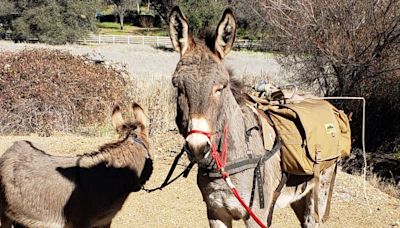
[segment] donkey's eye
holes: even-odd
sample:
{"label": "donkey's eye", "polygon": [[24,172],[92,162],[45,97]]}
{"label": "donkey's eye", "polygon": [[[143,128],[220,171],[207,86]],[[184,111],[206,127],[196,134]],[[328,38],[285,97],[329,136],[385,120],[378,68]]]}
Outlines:
{"label": "donkey's eye", "polygon": [[227,85],[220,85],[216,87],[215,88],[215,95],[220,96],[224,88],[225,90],[226,86]]}

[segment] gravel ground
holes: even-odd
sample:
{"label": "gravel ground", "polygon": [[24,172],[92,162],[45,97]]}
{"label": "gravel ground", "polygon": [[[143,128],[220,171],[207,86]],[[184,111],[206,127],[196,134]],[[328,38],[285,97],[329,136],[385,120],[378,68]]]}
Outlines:
{"label": "gravel ground", "polygon": [[[200,192],[196,185],[196,168],[194,168],[187,179],[181,178],[163,190],[151,193],[142,192],[132,193],[112,223],[112,228],[139,227],[208,227],[208,223],[206,218],[205,205],[202,201]],[[361,177],[339,172],[337,177],[332,202],[331,217],[323,227],[357,227],[361,228],[368,227],[400,227],[400,200],[392,197],[366,183],[366,191],[369,201],[369,206],[364,197],[363,186],[364,182]],[[43,138],[36,136],[0,136],[0,155],[16,140],[30,140],[49,153],[61,155],[73,155],[95,150],[97,146],[109,141],[109,138],[84,137],[72,135],[68,136],[56,136]],[[158,186],[165,178],[173,159],[179,148],[182,138],[174,132],[152,136],[152,153],[154,161],[154,171],[150,181],[146,184],[149,188]],[[274,227],[300,227],[294,214],[289,208],[277,210],[274,216]],[[242,222],[235,222],[233,227],[244,227]],[[182,167],[178,166],[176,172],[181,171]]]}
{"label": "gravel ground", "polygon": [[[42,44],[35,44],[15,43],[4,41],[0,41],[0,51],[20,51],[25,49],[42,48],[46,48],[64,50],[76,55],[89,55],[91,59],[103,60],[125,66],[128,71],[134,76],[147,77],[167,77],[171,76],[179,59],[179,54],[175,52],[160,50],[149,46],[120,44],[116,45],[72,45],[54,46]],[[262,76],[270,79],[274,81],[280,81],[285,74],[279,65],[274,59],[272,54],[268,54],[251,52],[238,52],[234,51],[227,56],[226,65],[233,69],[237,76]]]}

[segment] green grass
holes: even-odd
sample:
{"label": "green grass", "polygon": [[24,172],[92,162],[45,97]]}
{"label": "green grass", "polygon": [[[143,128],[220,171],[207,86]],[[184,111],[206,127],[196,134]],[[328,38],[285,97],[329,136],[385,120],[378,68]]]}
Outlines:
{"label": "green grass", "polygon": [[393,153],[393,157],[398,160],[400,160],[400,151],[395,152]]}
{"label": "green grass", "polygon": [[[119,29],[120,27],[119,28],[119,23],[111,22],[97,22],[96,24],[98,28],[103,29],[101,28],[108,29]],[[127,26],[129,26],[128,24]]]}
{"label": "green grass", "polygon": [[157,36],[168,36],[168,32],[167,32],[166,28],[145,28],[134,26],[128,23],[124,24],[124,30],[120,30],[120,25],[119,23],[111,22],[101,22],[96,23],[98,29],[98,33],[104,35],[136,35]]}

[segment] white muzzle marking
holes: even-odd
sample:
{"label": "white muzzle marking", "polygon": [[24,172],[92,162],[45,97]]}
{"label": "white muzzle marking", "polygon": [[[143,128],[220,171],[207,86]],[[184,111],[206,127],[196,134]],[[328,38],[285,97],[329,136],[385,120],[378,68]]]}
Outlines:
{"label": "white muzzle marking", "polygon": [[[188,132],[195,130],[197,130],[205,132],[210,132],[210,127],[206,119],[204,118],[192,118],[189,122]],[[210,140],[206,135],[198,133],[193,133],[186,137],[186,143],[193,146],[202,145],[206,143],[210,144],[211,146],[211,142]],[[204,156],[207,157],[209,153],[208,153]]]}

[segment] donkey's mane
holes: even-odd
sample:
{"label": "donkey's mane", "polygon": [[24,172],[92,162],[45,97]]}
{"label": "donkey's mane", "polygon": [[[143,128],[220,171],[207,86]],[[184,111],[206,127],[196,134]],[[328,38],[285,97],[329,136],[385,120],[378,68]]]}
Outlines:
{"label": "donkey's mane", "polygon": [[[137,156],[132,156],[132,148],[128,148],[130,147],[124,144],[131,137],[130,130],[126,130],[123,137],[113,142],[105,144],[100,146],[98,150],[80,155],[80,165],[85,167],[97,165],[101,163],[106,163],[109,165],[124,166],[128,164],[136,163]],[[134,123],[132,125],[138,128],[142,128],[140,124]],[[145,146],[147,142],[143,142]],[[132,126],[131,129],[135,129]],[[146,151],[147,149],[146,145],[145,147]]]}
{"label": "donkey's mane", "polygon": [[[136,122],[130,122],[123,124],[126,126],[128,126],[128,129],[126,129],[125,128],[123,137],[113,142],[104,144],[105,145],[100,146],[99,150],[92,153],[100,153],[105,152],[111,149],[113,149],[119,147],[129,138],[131,130],[134,130],[139,128],[144,130],[145,126],[139,122],[135,121]],[[142,142],[145,143],[147,142]]]}
{"label": "donkey's mane", "polygon": [[232,69],[231,68],[227,68],[229,73],[230,79],[230,87],[233,94],[235,98],[239,105],[241,105],[245,103],[245,97],[243,92],[244,86],[243,82],[239,78],[235,77]]}
{"label": "donkey's mane", "polygon": [[125,134],[124,137],[113,142],[107,143],[99,147],[98,151],[96,151],[86,154],[87,155],[96,155],[96,154],[108,152],[108,151],[119,147],[129,138],[129,134]]}

